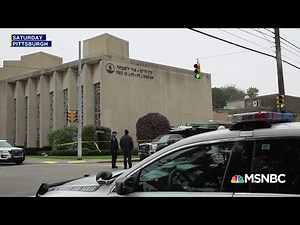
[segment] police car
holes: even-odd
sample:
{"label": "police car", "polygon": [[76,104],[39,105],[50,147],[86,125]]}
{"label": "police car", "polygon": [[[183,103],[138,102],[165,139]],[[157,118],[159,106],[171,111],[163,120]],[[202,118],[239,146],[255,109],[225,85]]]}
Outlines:
{"label": "police car", "polygon": [[293,115],[288,113],[264,112],[253,112],[233,115],[231,119],[235,124],[229,129],[225,129],[208,132],[188,137],[166,147],[134,165],[131,169],[120,171],[100,171],[97,175],[78,178],[53,184],[42,183],[35,196],[39,197],[54,196],[82,196],[91,197],[95,196],[162,197],[192,197],[209,196],[220,197],[265,196],[300,196],[300,122],[293,122]]}
{"label": "police car", "polygon": [[22,163],[25,159],[25,150],[22,148],[12,146],[7,140],[0,140],[0,162],[12,162],[18,165],[22,164]]}

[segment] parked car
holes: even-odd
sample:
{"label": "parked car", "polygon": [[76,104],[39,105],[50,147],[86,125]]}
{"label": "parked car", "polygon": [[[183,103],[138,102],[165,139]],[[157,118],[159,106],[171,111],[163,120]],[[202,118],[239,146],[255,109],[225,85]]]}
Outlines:
{"label": "parked car", "polygon": [[25,150],[22,148],[12,146],[7,140],[0,140],[0,162],[13,162],[19,165],[25,160]]}
{"label": "parked car", "polygon": [[140,159],[141,160],[147,157],[155,152],[160,150],[169,145],[184,138],[181,134],[163,134],[158,136],[149,143],[142,143],[138,145],[138,156]]}

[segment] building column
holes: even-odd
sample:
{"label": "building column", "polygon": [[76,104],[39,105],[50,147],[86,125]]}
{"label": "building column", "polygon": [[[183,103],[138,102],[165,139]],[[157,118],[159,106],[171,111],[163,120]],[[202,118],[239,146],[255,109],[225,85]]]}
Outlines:
{"label": "building column", "polygon": [[59,72],[55,71],[53,75],[54,83],[54,88],[53,92],[54,96],[54,107],[53,114],[54,112],[53,119],[53,130],[57,130],[63,128],[64,120],[66,118],[64,114],[63,99],[63,74]]}
{"label": "building column", "polygon": [[43,73],[40,77],[40,147],[47,146],[49,145],[48,141],[47,136],[50,131],[50,115],[49,88],[49,84],[50,80],[49,79],[49,75],[43,75]]}
{"label": "building column", "polygon": [[29,78],[27,83],[28,87],[28,103],[27,130],[27,147],[38,147],[40,146],[36,146],[37,134],[37,112],[38,114],[37,107],[37,79],[35,78]]}
{"label": "building column", "polygon": [[25,138],[25,93],[25,88],[24,81],[18,80],[16,83],[15,95],[16,99],[16,138],[15,145],[20,146],[24,146]]}
{"label": "building column", "polygon": [[92,68],[93,70],[93,65],[84,64],[82,72],[82,76],[83,94],[83,114],[84,116],[83,125],[93,125],[95,120],[95,115],[94,96],[94,88],[93,75]]}

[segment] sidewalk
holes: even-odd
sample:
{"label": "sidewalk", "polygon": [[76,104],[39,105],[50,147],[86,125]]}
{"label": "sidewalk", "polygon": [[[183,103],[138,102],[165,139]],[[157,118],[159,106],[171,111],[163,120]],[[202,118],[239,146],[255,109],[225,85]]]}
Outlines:
{"label": "sidewalk", "polygon": [[[111,161],[111,159],[87,159],[77,160],[59,159],[51,159],[47,158],[43,159],[44,158],[38,158],[27,156],[26,157],[24,163],[27,164],[39,164],[43,163],[48,164],[71,164],[90,163],[110,163]],[[133,162],[137,162],[141,160],[135,156],[132,160]],[[118,157],[117,162],[123,162],[123,158],[121,156],[120,160]]]}

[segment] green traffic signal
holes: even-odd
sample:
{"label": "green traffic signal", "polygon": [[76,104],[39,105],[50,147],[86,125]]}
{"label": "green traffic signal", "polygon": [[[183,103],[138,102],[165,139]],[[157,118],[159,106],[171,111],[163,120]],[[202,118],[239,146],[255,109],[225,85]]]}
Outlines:
{"label": "green traffic signal", "polygon": [[201,74],[200,67],[200,63],[196,63],[198,64],[194,64],[194,68],[195,68],[194,72],[194,76],[196,79],[200,79],[201,77],[200,72]]}
{"label": "green traffic signal", "polygon": [[194,75],[196,79],[200,79],[201,77],[201,75],[197,73]]}

